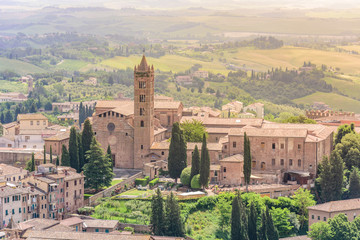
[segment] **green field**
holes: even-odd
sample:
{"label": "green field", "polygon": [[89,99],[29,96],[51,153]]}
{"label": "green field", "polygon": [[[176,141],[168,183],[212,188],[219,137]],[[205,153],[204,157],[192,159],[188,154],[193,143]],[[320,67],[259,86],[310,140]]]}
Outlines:
{"label": "green field", "polygon": [[43,69],[34,65],[21,61],[12,59],[2,58],[0,56],[0,71],[9,70],[10,70],[22,75],[33,73],[43,73],[47,71]]}
{"label": "green field", "polygon": [[16,92],[27,93],[27,84],[18,82],[13,82],[5,80],[0,80],[0,92]]}
{"label": "green field", "polygon": [[360,100],[360,82],[357,78],[353,77],[353,78],[342,79],[327,77],[324,80],[328,83],[332,85],[334,87],[341,93],[352,98],[354,98]]}
{"label": "green field", "polygon": [[333,93],[328,93],[316,92],[316,93],[309,95],[305,97],[293,100],[295,103],[300,104],[312,104],[315,102],[323,102],[329,105],[332,109],[336,110],[340,110],[354,112],[359,113],[360,111],[360,101],[357,101],[348,97],[343,96]]}
{"label": "green field", "polygon": [[64,60],[55,67],[57,69],[62,69],[68,71],[76,71],[81,69],[87,66],[90,63],[88,63],[84,61],[76,60],[67,59],[65,60]]}

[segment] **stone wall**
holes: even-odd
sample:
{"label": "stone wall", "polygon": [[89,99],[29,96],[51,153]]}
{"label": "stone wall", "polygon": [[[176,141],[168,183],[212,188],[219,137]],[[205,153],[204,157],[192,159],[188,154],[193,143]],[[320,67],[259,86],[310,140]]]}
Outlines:
{"label": "stone wall", "polygon": [[134,232],[139,233],[146,233],[151,232],[151,225],[142,225],[134,224],[120,223],[120,230],[124,230],[125,227],[132,227],[134,230]]}
{"label": "stone wall", "polygon": [[97,199],[103,198],[106,197],[110,197],[112,196],[112,192],[116,190],[116,189],[120,187],[124,187],[126,184],[129,185],[134,185],[135,181],[136,178],[140,178],[143,176],[142,172],[140,172],[136,174],[127,179],[126,179],[121,182],[102,191],[90,197],[84,201],[84,205],[90,206],[94,206]]}

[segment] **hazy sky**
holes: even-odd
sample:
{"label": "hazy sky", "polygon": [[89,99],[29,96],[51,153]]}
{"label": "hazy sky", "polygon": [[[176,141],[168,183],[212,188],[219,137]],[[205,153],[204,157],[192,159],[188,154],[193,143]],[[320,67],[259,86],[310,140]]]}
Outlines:
{"label": "hazy sky", "polygon": [[8,10],[25,9],[40,8],[48,6],[71,7],[97,7],[120,8],[126,7],[145,8],[180,8],[195,7],[216,8],[220,8],[227,9],[225,8],[258,7],[275,7],[298,8],[351,8],[360,7],[360,0],[0,0],[0,10]]}

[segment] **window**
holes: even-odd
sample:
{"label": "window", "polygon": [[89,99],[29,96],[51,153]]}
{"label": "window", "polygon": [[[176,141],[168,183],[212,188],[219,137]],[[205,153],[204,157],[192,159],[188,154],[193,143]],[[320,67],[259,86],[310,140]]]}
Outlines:
{"label": "window", "polygon": [[236,148],[236,142],[233,142],[233,148]]}
{"label": "window", "polygon": [[15,214],[15,209],[12,209],[12,214]]}
{"label": "window", "polygon": [[5,214],[7,217],[8,214],[8,210],[5,210]]}
{"label": "window", "polygon": [[46,121],[43,121],[43,125],[46,125]]}
{"label": "window", "polygon": [[66,192],[66,197],[68,197],[68,192]]}
{"label": "window", "polygon": [[119,117],[119,113],[116,113],[116,117]]}
{"label": "window", "polygon": [[126,136],[128,136],[128,133],[125,133]]}
{"label": "window", "polygon": [[79,184],[81,184],[81,178],[79,181]]}
{"label": "window", "polygon": [[140,108],[140,116],[146,115],[145,114],[145,109],[144,108]]}
{"label": "window", "polygon": [[37,125],[40,125],[40,121],[37,121]]}
{"label": "window", "polygon": [[99,232],[99,229],[95,229],[95,232]]}
{"label": "window", "polygon": [[33,125],[33,121],[30,121],[30,125],[32,126]]}
{"label": "window", "polygon": [[164,151],[163,152],[162,150],[161,155],[164,155]]}
{"label": "window", "polygon": [[69,187],[69,182],[66,182],[66,187]]}
{"label": "window", "polygon": [[289,159],[289,165],[292,166],[293,164],[293,160],[291,159]]}
{"label": "window", "polygon": [[147,96],[143,95],[138,96],[140,97],[140,102],[145,102],[146,97]]}
{"label": "window", "polygon": [[26,142],[30,140],[30,136],[25,136],[25,142]]}
{"label": "window", "polygon": [[284,144],[282,142],[281,146],[281,149],[284,149]]}
{"label": "window", "polygon": [[301,159],[298,159],[298,167],[301,167]]}
{"label": "window", "polygon": [[224,167],[223,170],[223,172],[226,172],[226,167]]}
{"label": "window", "polygon": [[224,148],[227,149],[227,145],[225,145]]}
{"label": "window", "polygon": [[106,228],[105,233],[109,233],[109,230],[107,229]]}
{"label": "window", "polygon": [[144,122],[145,121],[141,120],[140,125],[140,127],[144,127]]}
{"label": "window", "polygon": [[298,144],[298,150],[302,149],[301,148],[301,144]]}
{"label": "window", "polygon": [[320,220],[320,216],[318,216],[318,220]]}
{"label": "window", "polygon": [[141,147],[142,150],[144,148],[142,144]]}
{"label": "window", "polygon": [[275,166],[275,159],[272,159],[272,166]]}
{"label": "window", "polygon": [[314,215],[312,215],[312,219],[314,219]]}
{"label": "window", "polygon": [[77,184],[77,180],[75,180],[74,183],[75,187]]}
{"label": "window", "polygon": [[144,81],[139,81],[139,88],[146,88],[146,82]]}
{"label": "window", "polygon": [[19,208],[19,213],[21,213],[21,208]]}
{"label": "window", "polygon": [[284,159],[281,159],[280,161],[280,165],[283,166],[284,166]]}
{"label": "window", "polygon": [[171,121],[171,116],[167,116],[168,125],[170,125]]}
{"label": "window", "polygon": [[272,143],[272,149],[275,149],[275,145],[276,147],[275,143]]}
{"label": "window", "polygon": [[326,221],[326,217],[324,217],[323,220]]}
{"label": "window", "polygon": [[256,166],[256,161],[252,161],[252,168],[255,168]]}

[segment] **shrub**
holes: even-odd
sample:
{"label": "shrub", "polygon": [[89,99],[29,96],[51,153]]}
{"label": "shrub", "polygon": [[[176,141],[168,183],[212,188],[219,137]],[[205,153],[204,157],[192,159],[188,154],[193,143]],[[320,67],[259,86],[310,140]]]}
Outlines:
{"label": "shrub", "polygon": [[159,178],[157,178],[153,179],[153,180],[149,182],[149,187],[153,187],[155,185],[159,182]]}
{"label": "shrub", "polygon": [[209,210],[214,208],[216,204],[216,200],[217,201],[215,197],[211,196],[207,197],[203,197],[198,200],[197,205],[197,209],[200,210]]}
{"label": "shrub", "polygon": [[124,231],[128,231],[132,233],[134,233],[134,228],[130,227],[126,227],[125,226]]}
{"label": "shrub", "polygon": [[161,167],[159,170],[159,175],[162,176],[168,175],[168,171],[164,171]]}
{"label": "shrub", "polygon": [[200,174],[198,174],[194,176],[191,181],[191,188],[195,189],[199,189],[201,188],[200,179]]}
{"label": "shrub", "polygon": [[147,179],[143,178],[138,178],[135,180],[135,184],[136,186],[139,185],[146,186],[148,182]]}
{"label": "shrub", "polygon": [[183,185],[189,186],[191,181],[190,176],[191,178],[191,167],[186,167],[188,168],[183,169],[182,174],[181,172],[180,180]]}
{"label": "shrub", "polygon": [[148,180],[147,181],[148,184],[150,180],[150,177],[149,176],[146,176],[144,179]]}

